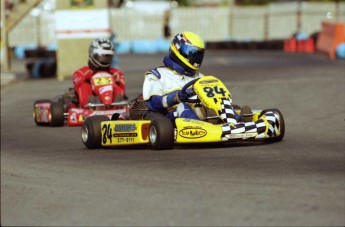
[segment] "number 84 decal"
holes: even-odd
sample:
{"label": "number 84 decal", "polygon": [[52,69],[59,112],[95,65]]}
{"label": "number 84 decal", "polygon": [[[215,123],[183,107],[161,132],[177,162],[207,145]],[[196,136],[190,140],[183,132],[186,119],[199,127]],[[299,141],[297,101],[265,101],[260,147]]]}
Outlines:
{"label": "number 84 decal", "polygon": [[206,94],[207,97],[211,98],[218,94],[224,97],[226,96],[226,92],[221,86],[220,88],[217,86],[212,87],[214,88],[210,87],[204,87],[203,89]]}

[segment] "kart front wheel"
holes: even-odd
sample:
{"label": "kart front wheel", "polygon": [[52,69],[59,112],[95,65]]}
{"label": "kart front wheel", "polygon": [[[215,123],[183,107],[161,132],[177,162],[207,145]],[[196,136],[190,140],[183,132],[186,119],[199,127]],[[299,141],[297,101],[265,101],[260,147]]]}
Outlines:
{"label": "kart front wheel", "polygon": [[285,134],[285,123],[283,115],[279,109],[268,109],[264,110],[260,113],[259,118],[264,114],[271,111],[277,113],[279,116],[279,125],[277,126],[280,131],[280,134],[277,136],[265,139],[265,142],[269,143],[278,142],[282,140]]}
{"label": "kart front wheel", "polygon": [[86,119],[83,123],[81,129],[81,137],[83,142],[86,147],[90,149],[94,149],[101,148],[102,135],[101,130],[101,122],[110,120],[107,116],[103,116],[99,115],[97,116],[93,116],[86,118]]}
{"label": "kart front wheel", "polygon": [[174,142],[174,128],[171,121],[167,118],[165,117],[162,117],[152,120],[149,129],[149,142],[152,148],[158,150],[172,149]]}

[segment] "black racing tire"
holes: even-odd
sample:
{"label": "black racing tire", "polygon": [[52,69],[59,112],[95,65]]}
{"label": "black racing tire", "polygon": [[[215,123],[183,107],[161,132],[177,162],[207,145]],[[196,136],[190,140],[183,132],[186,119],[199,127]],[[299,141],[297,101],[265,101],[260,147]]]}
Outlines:
{"label": "black racing tire", "polygon": [[105,121],[109,121],[109,118],[106,116],[99,115],[97,116],[93,116],[86,118],[81,127],[81,137],[84,144],[87,148],[92,149],[97,149],[102,147],[101,142],[102,144],[102,135],[101,122]]}
{"label": "black racing tire", "polygon": [[152,120],[149,129],[149,143],[152,148],[156,150],[163,150],[172,149],[174,144],[174,128],[172,123],[168,118],[164,117],[159,117],[161,118],[156,118]]}
{"label": "black racing tire", "polygon": [[64,110],[63,103],[59,102],[52,102],[51,105],[51,110],[50,108],[51,114],[51,120],[50,125],[53,127],[59,127],[64,126],[65,119],[64,116]]}
{"label": "black racing tire", "polygon": [[33,116],[35,124],[39,126],[48,125],[49,125],[49,123],[45,123],[39,122],[37,121],[37,117],[35,107],[36,104],[43,103],[47,103],[47,102],[51,103],[51,100],[38,100],[34,102],[33,107]]}
{"label": "black racing tire", "polygon": [[267,112],[271,111],[277,113],[278,113],[280,119],[279,121],[279,125],[281,133],[279,136],[265,139],[263,140],[268,143],[278,142],[282,140],[285,134],[285,123],[284,118],[282,112],[278,109],[265,109],[260,113],[259,118],[264,114]]}

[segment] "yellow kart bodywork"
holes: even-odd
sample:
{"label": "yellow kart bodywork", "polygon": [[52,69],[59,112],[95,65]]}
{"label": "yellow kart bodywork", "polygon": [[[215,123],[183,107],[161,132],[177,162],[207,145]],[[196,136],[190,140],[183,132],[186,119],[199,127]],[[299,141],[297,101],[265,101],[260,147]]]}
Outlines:
{"label": "yellow kart bodywork", "polygon": [[176,143],[201,143],[216,142],[220,142],[222,141],[221,137],[222,133],[221,125],[217,125],[207,122],[196,120],[183,118],[179,118],[175,120],[176,124]]}
{"label": "yellow kart bodywork", "polygon": [[148,133],[150,122],[149,120],[128,120],[124,121],[105,121],[101,122],[102,142],[102,146],[117,146],[142,144],[146,144],[149,142]]}
{"label": "yellow kart bodywork", "polygon": [[[128,120],[124,121],[104,121],[100,123],[102,138],[101,146],[121,146],[128,145],[149,144],[149,129],[151,121],[147,120]],[[190,119],[180,118],[176,120],[176,126],[175,143],[197,143],[220,142],[222,141],[221,136],[222,134],[221,125],[216,125],[206,122]]]}

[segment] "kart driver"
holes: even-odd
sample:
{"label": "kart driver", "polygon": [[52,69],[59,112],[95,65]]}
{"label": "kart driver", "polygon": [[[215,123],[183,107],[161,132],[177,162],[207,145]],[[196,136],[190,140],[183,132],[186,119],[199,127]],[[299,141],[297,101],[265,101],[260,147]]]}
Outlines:
{"label": "kart driver", "polygon": [[199,119],[197,115],[193,112],[191,107],[186,102],[187,98],[186,94],[179,92],[185,84],[192,80],[204,76],[198,70],[203,60],[205,47],[203,42],[199,36],[191,32],[184,32],[176,35],[171,42],[169,50],[169,55],[164,57],[163,61],[164,65],[156,68],[151,69],[146,73],[143,88],[143,97],[150,111],[147,117],[150,118],[155,117],[151,115],[167,115],[168,118],[173,121],[176,117],[181,117]]}
{"label": "kart driver", "polygon": [[[193,110],[190,105],[186,103],[187,99],[187,94],[181,92],[182,87],[190,81],[203,76],[205,76],[198,71],[202,63],[205,50],[205,45],[201,38],[193,32],[183,32],[176,35],[171,42],[169,50],[169,55],[164,57],[163,61],[164,65],[156,68],[151,69],[145,74],[145,78],[143,86],[143,97],[149,112],[146,118],[151,119],[159,116],[166,115],[173,123],[175,118],[179,117],[196,119],[200,119],[196,113]],[[235,112],[231,104],[231,98],[228,102],[228,108],[221,116],[224,122],[231,123],[236,123],[239,117]]]}
{"label": "kart driver", "polygon": [[98,72],[105,71],[109,73],[114,76],[115,82],[114,89],[114,93],[115,101],[120,101],[126,97],[125,93],[126,89],[123,72],[119,69],[111,67],[112,59],[114,55],[114,48],[112,44],[109,40],[101,38],[97,38],[91,42],[89,46],[89,55],[88,66],[84,66],[75,71],[73,75],[73,79],[74,89],[77,94],[80,106],[83,107],[88,103],[90,95],[92,97],[92,91],[90,81],[91,77]]}

